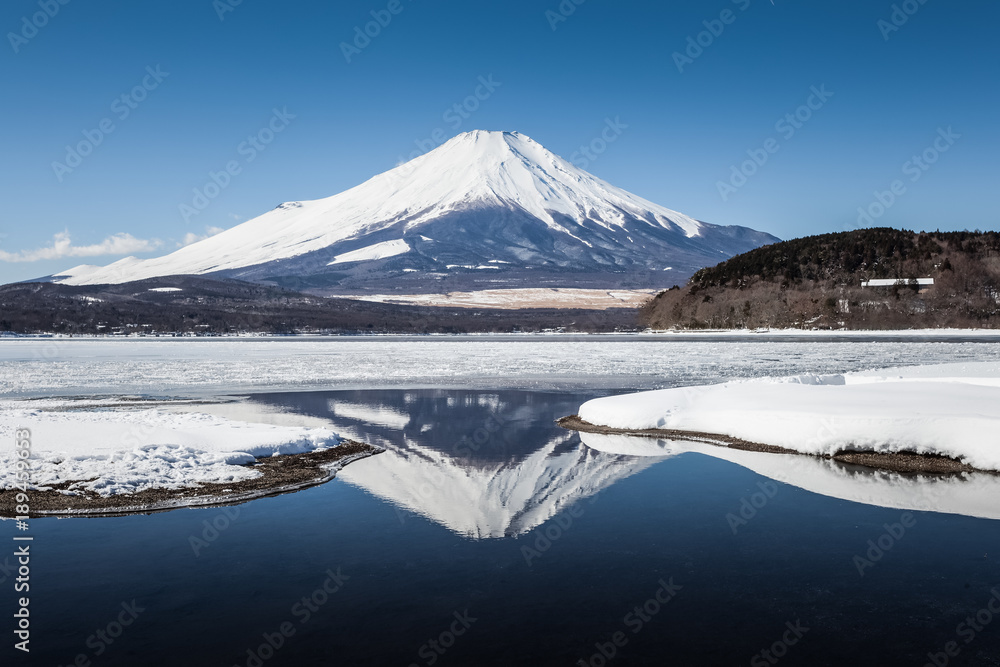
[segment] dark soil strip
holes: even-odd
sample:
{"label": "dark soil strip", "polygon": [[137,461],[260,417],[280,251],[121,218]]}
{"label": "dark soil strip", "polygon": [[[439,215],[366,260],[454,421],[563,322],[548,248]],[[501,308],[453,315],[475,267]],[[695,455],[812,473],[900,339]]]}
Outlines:
{"label": "dark soil strip", "polygon": [[557,424],[568,430],[611,435],[628,435],[641,437],[693,441],[724,446],[735,449],[750,451],[773,453],[799,454],[793,450],[780,447],[752,442],[724,435],[691,431],[663,429],[625,429],[594,425],[582,419],[577,415],[571,415],[557,420]]}
{"label": "dark soil strip", "polygon": [[[944,456],[906,452],[890,453],[843,451],[831,456],[825,455],[817,458],[831,459],[843,463],[900,473],[943,474],[974,472],[994,473],[994,471],[982,471],[958,460]],[[699,442],[748,451],[811,456],[786,448],[752,442],[724,435],[691,431],[664,429],[625,429],[594,425],[582,419],[576,414],[558,419],[557,424],[569,430],[592,433],[690,441]]]}
{"label": "dark soil strip", "polygon": [[887,470],[900,473],[946,474],[972,472],[987,472],[995,475],[995,471],[982,471],[956,459],[939,455],[911,453],[913,452],[884,453],[845,451],[836,454],[829,458],[843,463]]}
{"label": "dark soil strip", "polygon": [[[294,491],[324,483],[333,478],[337,470],[353,461],[382,452],[381,448],[344,439],[337,447],[306,453],[263,457],[248,465],[261,473],[258,477],[245,481],[208,484],[182,489],[150,489],[132,494],[104,497],[92,492],[77,492],[77,496],[58,493],[75,482],[66,482],[49,490],[28,492],[30,511],[28,516],[36,517],[55,514],[114,515],[141,513],[186,507],[233,504],[256,498]],[[15,517],[17,490],[0,490],[0,517]]]}

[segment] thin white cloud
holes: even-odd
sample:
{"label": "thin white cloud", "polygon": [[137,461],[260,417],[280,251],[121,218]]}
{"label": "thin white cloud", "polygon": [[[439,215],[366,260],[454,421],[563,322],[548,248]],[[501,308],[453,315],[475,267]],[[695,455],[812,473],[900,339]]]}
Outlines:
{"label": "thin white cloud", "polygon": [[211,226],[206,228],[206,233],[201,235],[190,232],[188,232],[178,244],[178,247],[183,247],[201,241],[226,230],[222,229],[224,228]]}
{"label": "thin white cloud", "polygon": [[120,233],[109,236],[99,243],[85,246],[74,246],[67,230],[54,235],[52,245],[32,250],[23,250],[13,253],[0,250],[0,261],[16,263],[58,259],[69,257],[93,257],[107,255],[124,255],[147,252],[158,249],[162,244],[158,239],[139,239],[127,233]]}

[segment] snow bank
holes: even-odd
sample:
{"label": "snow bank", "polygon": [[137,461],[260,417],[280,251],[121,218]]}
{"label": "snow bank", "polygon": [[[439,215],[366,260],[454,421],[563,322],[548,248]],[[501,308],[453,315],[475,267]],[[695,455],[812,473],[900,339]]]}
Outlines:
{"label": "snow bank", "polygon": [[[336,446],[341,440],[333,431],[323,428],[261,424],[237,421],[202,413],[173,413],[161,408],[125,410],[106,408],[83,410],[68,410],[52,401],[0,403],[0,441],[14,443],[14,429],[30,428],[32,447],[32,485],[43,491],[63,482],[73,482],[68,491],[90,490],[104,496],[132,493],[152,488],[176,489],[206,483],[238,482],[259,476],[258,471],[239,465],[252,462],[258,457],[306,452]],[[11,488],[15,481],[14,450],[12,446],[0,452],[0,487]]]}
{"label": "snow bank", "polygon": [[865,373],[826,376],[814,375],[725,383],[708,386],[677,388],[596,399],[581,405],[580,417],[593,424],[626,429],[675,429],[717,433],[816,455],[828,455],[844,450],[938,454],[954,457],[977,468],[1000,471],[1000,363],[988,362],[884,370]]}

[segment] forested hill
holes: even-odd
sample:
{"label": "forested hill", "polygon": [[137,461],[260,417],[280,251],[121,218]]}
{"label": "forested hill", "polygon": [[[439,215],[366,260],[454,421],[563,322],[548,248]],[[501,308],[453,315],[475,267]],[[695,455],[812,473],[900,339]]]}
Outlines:
{"label": "forested hill", "polygon": [[[761,247],[695,273],[687,285],[660,293],[642,309],[642,323],[654,328],[733,328],[800,327],[878,329],[928,327],[1000,327],[1000,232],[938,232],[918,233],[884,227],[800,238]],[[907,282],[889,287],[862,287],[863,280],[895,279]],[[918,278],[934,278],[932,286],[919,286],[908,281]]]}

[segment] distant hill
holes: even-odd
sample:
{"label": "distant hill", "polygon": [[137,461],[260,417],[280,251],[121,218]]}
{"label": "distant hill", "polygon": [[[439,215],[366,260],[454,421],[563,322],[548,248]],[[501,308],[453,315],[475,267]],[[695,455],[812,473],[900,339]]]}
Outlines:
{"label": "distant hill", "polygon": [[[661,292],[643,307],[639,321],[652,328],[782,328],[786,327],[868,329],[940,327],[1000,327],[1000,232],[916,232],[886,228],[875,228],[800,238],[760,247],[695,273],[686,286]],[[901,281],[887,286],[862,287],[862,282],[881,279]],[[934,285],[918,285],[910,279],[933,278]]]}
{"label": "distant hill", "polygon": [[232,280],[214,280],[193,276],[171,276],[115,285],[72,286],[49,283],[20,283],[0,286],[0,333],[119,334],[169,335],[174,334],[217,335],[243,333],[337,333],[341,334],[406,333],[528,332],[554,329],[575,332],[602,332],[636,329],[635,308],[592,310],[541,308],[518,310],[504,310],[393,305],[338,298],[324,298],[284,289]]}

